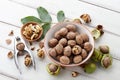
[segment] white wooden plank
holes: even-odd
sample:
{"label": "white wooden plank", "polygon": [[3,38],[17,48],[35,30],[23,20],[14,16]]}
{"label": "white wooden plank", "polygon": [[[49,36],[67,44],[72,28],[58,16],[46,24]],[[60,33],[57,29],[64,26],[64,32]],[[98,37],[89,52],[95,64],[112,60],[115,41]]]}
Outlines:
{"label": "white wooden plank", "polygon": [[[47,74],[49,73],[45,72],[46,69],[45,68],[46,64],[50,62],[47,58],[44,60],[44,63],[43,61],[38,59],[36,55],[36,52],[34,52],[34,56],[36,57],[37,65],[37,72],[32,69],[29,70],[27,69],[23,66],[22,67],[24,72],[23,77],[27,77],[27,80],[29,79],[30,80],[37,79],[41,79],[42,76],[42,79],[49,80],[54,79],[52,80],[57,80],[55,79],[60,80],[58,79],[62,80],[66,79],[70,79],[75,80],[73,79],[77,80],[75,79],[87,80],[91,80],[91,79],[84,76],[80,76],[76,78],[72,78],[69,71],[65,71],[65,73],[63,72],[65,74],[60,73],[62,74],[57,77],[51,76]],[[111,71],[115,71],[113,76],[113,74],[114,73],[109,74],[112,75],[112,77],[110,77],[108,76],[110,75],[106,75],[106,76],[105,75],[106,73],[107,72],[101,69],[99,71],[99,69],[95,72],[97,73],[92,74],[91,76],[99,78],[99,74],[102,76],[104,76],[103,79],[107,79],[111,80],[115,79],[119,79],[118,75],[116,75],[120,73],[119,72],[118,70],[120,65],[119,66],[119,61],[114,60],[114,67],[112,67],[109,71],[108,69],[108,73],[112,72]],[[114,46],[115,50],[114,48],[111,52],[113,51],[113,53],[110,54],[114,54],[114,50],[115,51],[118,51],[118,52],[115,52],[118,54],[119,53],[119,44],[118,43],[120,42],[117,42],[119,39],[119,37],[114,36],[114,37],[109,34],[108,33],[108,36],[106,32],[105,35],[100,39],[104,39],[97,42],[99,43],[95,43],[98,44],[103,44],[103,43],[102,41],[108,42],[106,43],[109,44],[112,49]],[[2,26],[2,28],[0,30],[1,30],[5,30],[8,31],[8,29],[14,29],[12,26],[1,23],[0,22],[0,26]],[[4,33],[3,31],[2,31],[2,33],[0,33],[2,35],[8,36],[5,34],[9,32]],[[6,48],[8,47],[4,45],[7,45],[5,43],[1,45],[6,47]],[[17,34],[17,29],[15,27],[16,32],[14,33]],[[114,43],[107,40],[115,41]],[[4,40],[2,41],[0,42],[3,42],[5,40],[1,38],[1,40]],[[27,76],[32,76],[28,78]],[[14,19],[15,22],[17,19]],[[19,25],[20,25],[18,21],[17,21]],[[22,60],[21,63],[22,64],[23,64]],[[117,70],[117,74],[115,73]],[[6,19],[8,18],[4,19],[7,21]],[[16,23],[15,23],[16,25],[18,24]],[[108,77],[108,78],[106,78],[104,77]],[[22,13],[22,8],[21,11]],[[10,20],[9,22],[11,23]],[[117,49],[116,47],[117,44]],[[15,6],[17,6],[16,4]],[[12,7],[11,9],[13,9]],[[24,16],[23,14],[22,16]],[[14,23],[13,21],[12,23]],[[99,45],[95,45],[97,46]],[[2,52],[4,52],[3,50]],[[118,56],[120,55],[118,55],[116,55]],[[93,80],[95,80],[94,78]],[[27,8],[26,9],[27,11]],[[3,27],[4,26],[6,27]],[[19,32],[19,29],[18,30]],[[117,41],[116,40],[117,38]],[[12,49],[12,46],[11,47]],[[41,73],[42,72],[44,73]],[[33,75],[34,74],[36,75]],[[46,77],[47,76],[49,77]]]}
{"label": "white wooden plank", "polygon": [[120,23],[119,25],[120,17],[119,19],[120,15],[120,14],[115,12],[111,11],[98,7],[88,4],[87,4],[83,2],[81,2],[77,0],[56,0],[58,1],[54,0],[53,1],[45,0],[33,0],[35,1],[31,0],[11,0],[14,1],[27,5],[28,5],[32,7],[37,8],[38,6],[42,6],[46,8],[49,12],[56,14],[59,10],[63,10],[65,13],[67,17],[71,18],[75,18],[80,16],[81,14],[86,13],[90,14],[92,19],[92,21],[91,25],[94,26],[98,24],[103,24],[106,31],[107,30],[113,32],[120,35],[119,29]]}
{"label": "white wooden plank", "polygon": [[81,0],[79,1],[83,1],[94,4],[94,5],[98,5],[98,6],[106,8],[120,12],[120,4],[119,6],[120,2],[119,0],[88,0],[90,1],[86,0]]}
{"label": "white wooden plank", "polygon": [[[22,69],[23,73],[22,77],[26,78],[30,80],[35,79],[39,79],[40,77],[41,75],[41,77],[45,75],[46,76],[48,76],[54,80],[58,77],[54,77],[56,78],[49,76],[49,75],[46,71],[46,66],[50,61],[46,56],[45,60],[41,60],[37,57],[36,52],[36,51],[33,52],[35,59],[36,57],[36,61],[37,69],[35,72],[33,69],[29,69],[25,68],[23,61],[23,59],[24,57],[19,59],[20,61],[20,62]],[[96,41],[96,47],[100,44],[108,44],[110,47],[111,53],[113,56],[114,57],[118,57],[116,58],[120,59],[119,51],[120,45],[118,44],[119,42],[118,40],[116,41],[116,39],[119,39],[120,39],[120,38],[113,35],[112,35],[105,33],[101,38],[100,40]],[[9,38],[9,37],[5,34],[9,32],[10,28],[15,31],[14,34],[16,35],[20,35],[20,33],[18,33],[20,29],[21,28],[17,28],[13,26],[12,26],[2,23],[0,23],[0,26],[3,26],[2,29],[0,29],[0,35],[1,37],[1,35]],[[104,76],[103,74],[106,74],[106,71],[100,69],[100,70],[98,69],[94,75],[91,75],[83,74],[91,77],[94,77],[95,74],[97,79],[98,79],[99,75]],[[120,66],[120,61],[114,60],[113,64],[114,68],[113,66],[109,71],[108,69],[108,72],[111,72],[111,70],[113,71],[115,70],[116,72],[119,67],[117,66]],[[12,46],[10,47],[5,44],[7,43],[0,43],[0,46],[4,46],[4,47],[13,49],[13,44],[9,46]],[[111,80],[113,79],[117,79],[119,78],[115,75],[117,75],[115,72],[113,76],[112,76],[113,78],[110,77],[112,79],[109,79],[109,76],[110,75],[106,75],[108,78],[105,78]],[[67,72],[65,71],[66,74],[61,74],[59,77],[61,77],[61,75],[64,75],[63,78],[67,78],[64,76],[69,76],[71,79],[70,75],[70,71]],[[2,53],[6,53],[6,54],[1,56],[1,57],[4,56],[7,58],[2,57],[4,58],[2,59],[6,59],[9,60],[6,56],[7,54],[7,50],[6,52],[4,51],[0,52]],[[6,67],[0,66],[3,68],[0,68],[1,69],[5,71],[5,72],[9,71],[7,72],[11,72],[12,74],[12,72],[8,70],[6,71]],[[36,48],[36,50],[38,46],[39,45],[34,43],[34,45]],[[49,80],[48,77],[46,78],[47,77],[43,77],[43,79],[48,80]],[[1,41],[0,42],[5,42],[3,41],[5,40],[0,37],[2,39],[0,39]],[[32,76],[28,78],[29,77],[25,77],[30,75]],[[7,63],[4,63],[0,65],[4,65]],[[83,78],[83,80],[85,79],[84,77],[86,76],[82,76]],[[5,31],[7,32],[3,31],[1,30],[7,30]],[[80,72],[80,69],[76,70],[78,71],[79,70]],[[111,42],[111,41],[115,41],[115,42]],[[72,70],[74,70],[73,67]],[[112,74],[113,73],[109,74],[112,75]],[[61,78],[60,78],[61,80],[63,79]],[[37,74],[35,75],[32,74]],[[16,73],[15,71],[14,73]],[[78,76],[77,78],[79,78]],[[88,80],[90,80],[89,78]],[[13,64],[13,61],[12,62]],[[15,65],[14,66],[15,68]],[[119,74],[119,71],[118,72]]]}

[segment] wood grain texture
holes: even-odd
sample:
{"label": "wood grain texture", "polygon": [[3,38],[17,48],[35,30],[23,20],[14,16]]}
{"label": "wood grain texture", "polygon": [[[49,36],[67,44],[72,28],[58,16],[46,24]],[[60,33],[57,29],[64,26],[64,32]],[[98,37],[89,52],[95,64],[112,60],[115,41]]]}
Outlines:
{"label": "wood grain texture", "polygon": [[105,30],[110,31],[112,32],[120,35],[120,33],[118,29],[120,25],[119,23],[120,19],[119,16],[120,18],[120,14],[109,10],[94,6],[94,5],[87,4],[83,2],[81,2],[77,0],[62,0],[64,1],[58,0],[57,1],[55,0],[51,1],[47,0],[33,0],[35,1],[31,0],[32,1],[28,0],[19,0],[21,1],[15,0],[11,0],[11,1],[20,3],[30,7],[37,8],[38,6],[42,6],[44,7],[50,12],[54,14],[58,14],[56,13],[60,10],[63,10],[68,18],[78,18],[81,14],[86,13],[90,14],[90,15],[92,19],[92,23],[89,25],[95,26],[99,24],[103,24],[105,29]]}
{"label": "wood grain texture", "polygon": [[[112,68],[105,70],[99,66],[95,73],[91,74],[81,73],[81,68],[77,67],[75,68],[71,68],[68,70],[62,70],[59,76],[52,76],[47,73],[46,69],[46,65],[50,62],[51,62],[46,56],[44,60],[39,59],[36,54],[36,51],[33,51],[34,56],[36,59],[37,70],[35,71],[31,68],[29,69],[24,66],[23,60],[24,56],[23,58],[19,58],[20,63],[22,68],[23,74],[24,75],[20,76],[24,78],[21,80],[34,80],[34,79],[38,80],[42,78],[42,79],[47,80],[62,80],[66,79],[73,80],[96,80],[103,79],[114,80],[114,79],[118,80],[119,78],[120,70],[119,72],[120,64],[120,53],[119,55],[120,49],[120,45],[118,44],[120,39],[120,37],[107,33],[105,33],[100,39],[96,41],[96,45],[94,46],[98,47],[101,44],[107,44],[109,45],[111,49],[111,53],[113,56],[113,57],[118,59],[119,60],[114,59]],[[20,24],[20,19],[23,17],[30,15],[34,15],[37,16],[37,13],[35,9],[23,6],[24,5],[19,5],[15,3],[11,2],[7,0],[3,0],[5,1],[0,2],[1,5],[0,6],[1,11],[0,16],[1,14],[0,21],[2,21],[0,24],[1,29],[0,30],[0,46],[3,46],[1,47],[0,48],[1,49],[0,54],[1,58],[0,59],[0,64],[5,66],[0,66],[0,70],[2,70],[18,77],[19,77],[19,74],[14,64],[13,60],[9,60],[6,56],[8,51],[9,51],[8,49],[13,50],[13,44],[9,45],[10,46],[6,45],[5,40],[8,38],[13,39],[13,37],[8,37],[8,32],[9,34],[10,30],[14,30],[15,35],[19,36],[20,34],[20,28],[17,27],[22,26],[21,22]],[[60,9],[65,11],[66,15],[69,15],[66,17],[73,18],[79,17],[80,14],[87,11],[90,12],[91,15],[96,13],[91,12],[93,11],[83,10],[87,8],[88,8],[88,4],[79,3],[85,6],[80,8],[80,7],[76,1],[70,6],[71,2],[69,3],[58,2],[53,0],[52,2],[48,1],[47,2],[42,0],[40,0],[41,3],[37,0],[32,1],[23,0],[25,1],[20,0],[22,1],[22,3],[26,4],[31,5],[36,8],[36,7],[40,5],[48,9],[48,11],[53,13],[56,14],[59,9],[60,11]],[[72,70],[78,71],[82,74],[81,75],[75,78],[71,77],[71,71],[74,71]],[[55,15],[52,15],[53,22],[57,22],[56,17]],[[74,11],[74,8],[78,8],[82,11],[78,14],[76,14],[77,10],[75,9]],[[38,47],[38,43],[34,43],[34,44],[37,50]],[[98,22],[99,20],[99,18],[103,20],[103,19],[99,17],[95,17]],[[116,16],[114,19],[115,19],[120,16],[117,13]],[[7,78],[3,79],[3,77],[0,79],[7,80],[9,79]],[[94,22],[90,25],[95,24],[93,25],[97,24]],[[63,5],[67,5],[68,7],[62,6]],[[106,22],[105,23],[106,25],[110,25]],[[75,5],[75,7],[71,7],[71,6]],[[72,10],[68,9],[69,6],[71,9]],[[113,26],[109,27],[112,28],[113,28]],[[92,8],[96,10],[98,9]],[[93,29],[91,28],[87,27],[90,29]],[[84,9],[80,9],[82,8],[84,8]],[[98,14],[99,13],[95,14],[98,15]],[[114,24],[116,23],[114,22],[113,22]],[[117,24],[116,24],[117,26],[119,25]],[[118,31],[117,29],[116,33]],[[37,1],[38,1],[38,3],[36,2]],[[111,15],[114,16],[116,15]],[[115,28],[113,31],[114,32]],[[65,2],[67,2],[66,0]],[[100,10],[102,10],[101,8]],[[9,16],[8,14],[9,12]],[[107,20],[106,18],[105,20]],[[113,21],[112,19],[111,21]],[[8,6],[5,6],[6,5]],[[55,7],[56,6],[58,7]],[[104,12],[104,9],[103,10]],[[68,11],[69,10],[71,11]],[[102,22],[101,23],[102,25]],[[11,68],[12,67],[14,68]]]}

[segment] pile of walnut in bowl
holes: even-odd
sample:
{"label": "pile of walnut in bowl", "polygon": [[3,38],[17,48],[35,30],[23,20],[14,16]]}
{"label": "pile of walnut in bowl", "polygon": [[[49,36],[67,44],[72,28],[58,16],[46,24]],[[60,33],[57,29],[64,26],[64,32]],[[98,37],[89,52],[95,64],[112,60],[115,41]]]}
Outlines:
{"label": "pile of walnut in bowl", "polygon": [[89,54],[89,52],[93,49],[93,45],[91,44],[89,40],[90,40],[88,35],[85,33],[80,32],[78,31],[78,27],[76,27],[76,25],[71,24],[67,24],[67,25],[63,27],[59,30],[54,33],[54,37],[48,41],[49,48],[50,48],[48,52],[50,56],[51,57],[55,60],[61,63],[62,64],[66,65],[73,64],[78,64],[84,60],[85,59],[86,59]]}

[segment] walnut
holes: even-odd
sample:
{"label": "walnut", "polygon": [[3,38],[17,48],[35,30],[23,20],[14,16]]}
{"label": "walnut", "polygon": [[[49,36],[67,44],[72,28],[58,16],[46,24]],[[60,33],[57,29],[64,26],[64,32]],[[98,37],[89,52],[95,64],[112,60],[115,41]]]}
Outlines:
{"label": "walnut", "polygon": [[82,49],[81,55],[84,60],[87,56],[88,55],[86,50],[84,49]]}
{"label": "walnut", "polygon": [[16,45],[17,50],[22,51],[23,51],[25,47],[24,43],[21,42]]}
{"label": "walnut", "polygon": [[72,73],[72,77],[77,77],[79,73],[74,71]]}
{"label": "walnut", "polygon": [[45,56],[45,54],[43,49],[39,49],[37,52],[37,56],[40,58],[44,58]]}
{"label": "walnut", "polygon": [[10,39],[6,39],[7,46],[8,44],[9,46],[12,42],[12,40]]}
{"label": "walnut", "polygon": [[82,44],[83,43],[83,39],[82,39],[81,35],[77,35],[76,38],[76,43],[78,44]]}
{"label": "walnut", "polygon": [[32,45],[31,50],[34,51],[35,49],[34,45],[33,47]]}
{"label": "walnut", "polygon": [[58,54],[62,54],[63,50],[63,46],[61,44],[57,44],[55,48],[55,49],[57,53]]}
{"label": "walnut", "polygon": [[92,50],[92,46],[90,42],[86,42],[85,44],[84,42],[84,49],[88,52]]}
{"label": "walnut", "polygon": [[57,54],[55,48],[51,48],[50,50],[49,48],[49,55],[54,58],[58,55]]}
{"label": "walnut", "polygon": [[60,39],[63,37],[60,35],[60,31],[56,31],[58,32],[55,32],[54,37],[59,40]]}
{"label": "walnut", "polygon": [[72,47],[76,45],[76,41],[74,40],[68,40],[68,45]]}
{"label": "walnut", "polygon": [[90,18],[89,14],[83,14],[79,17],[84,20],[85,23],[90,23],[91,22],[91,18]]}
{"label": "walnut", "polygon": [[79,20],[81,19],[74,19],[73,22],[78,24],[82,24],[83,23]]}
{"label": "walnut", "polygon": [[13,55],[12,51],[9,51],[7,55],[8,57],[8,58],[12,59],[14,55]]}
{"label": "walnut", "polygon": [[65,27],[69,30],[67,31],[71,31],[75,32],[76,30],[76,26],[74,25],[68,25]]}
{"label": "walnut", "polygon": [[79,55],[78,55],[73,58],[73,62],[76,64],[81,62],[82,61],[82,57]]}
{"label": "walnut", "polygon": [[44,47],[44,42],[40,41],[39,43],[39,47],[42,48]]}
{"label": "walnut", "polygon": [[31,57],[25,57],[25,59],[24,63],[26,67],[29,67],[32,63]]}
{"label": "walnut", "polygon": [[50,39],[48,44],[49,44],[50,47],[55,47],[57,45],[58,41],[57,39],[53,38],[51,39]]}
{"label": "walnut", "polygon": [[70,63],[70,59],[66,56],[61,56],[60,58],[60,62],[64,64],[69,64]]}
{"label": "walnut", "polygon": [[12,29],[8,35],[9,36],[13,36],[14,34],[13,30]]}
{"label": "walnut", "polygon": [[71,55],[71,51],[72,51],[70,46],[66,46],[64,49],[63,55],[64,54],[66,56],[70,56]]}
{"label": "walnut", "polygon": [[77,55],[81,53],[82,49],[79,45],[75,45],[72,49],[72,53],[75,55]]}
{"label": "walnut", "polygon": [[66,28],[61,28],[59,32],[60,35],[62,36],[66,36],[68,32],[68,29]]}
{"label": "walnut", "polygon": [[89,40],[89,38],[87,34],[83,33],[80,34],[84,42],[88,42]]}
{"label": "walnut", "polygon": [[67,39],[71,40],[74,39],[75,39],[76,33],[72,32],[68,32],[67,37],[66,35]]}
{"label": "walnut", "polygon": [[64,46],[68,45],[67,44],[67,39],[65,38],[63,38],[59,40],[60,41],[58,42]]}

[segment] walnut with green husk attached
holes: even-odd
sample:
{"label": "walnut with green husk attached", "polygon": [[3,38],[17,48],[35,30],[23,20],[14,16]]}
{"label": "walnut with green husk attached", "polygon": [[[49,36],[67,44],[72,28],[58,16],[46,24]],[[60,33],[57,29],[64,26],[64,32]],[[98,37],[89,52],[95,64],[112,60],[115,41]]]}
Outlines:
{"label": "walnut with green husk attached", "polygon": [[112,64],[112,56],[109,54],[104,54],[101,61],[101,65],[105,68],[109,68]]}
{"label": "walnut with green husk attached", "polygon": [[47,66],[47,70],[49,74],[54,75],[58,75],[60,72],[60,66],[57,65],[52,63],[49,63]]}

